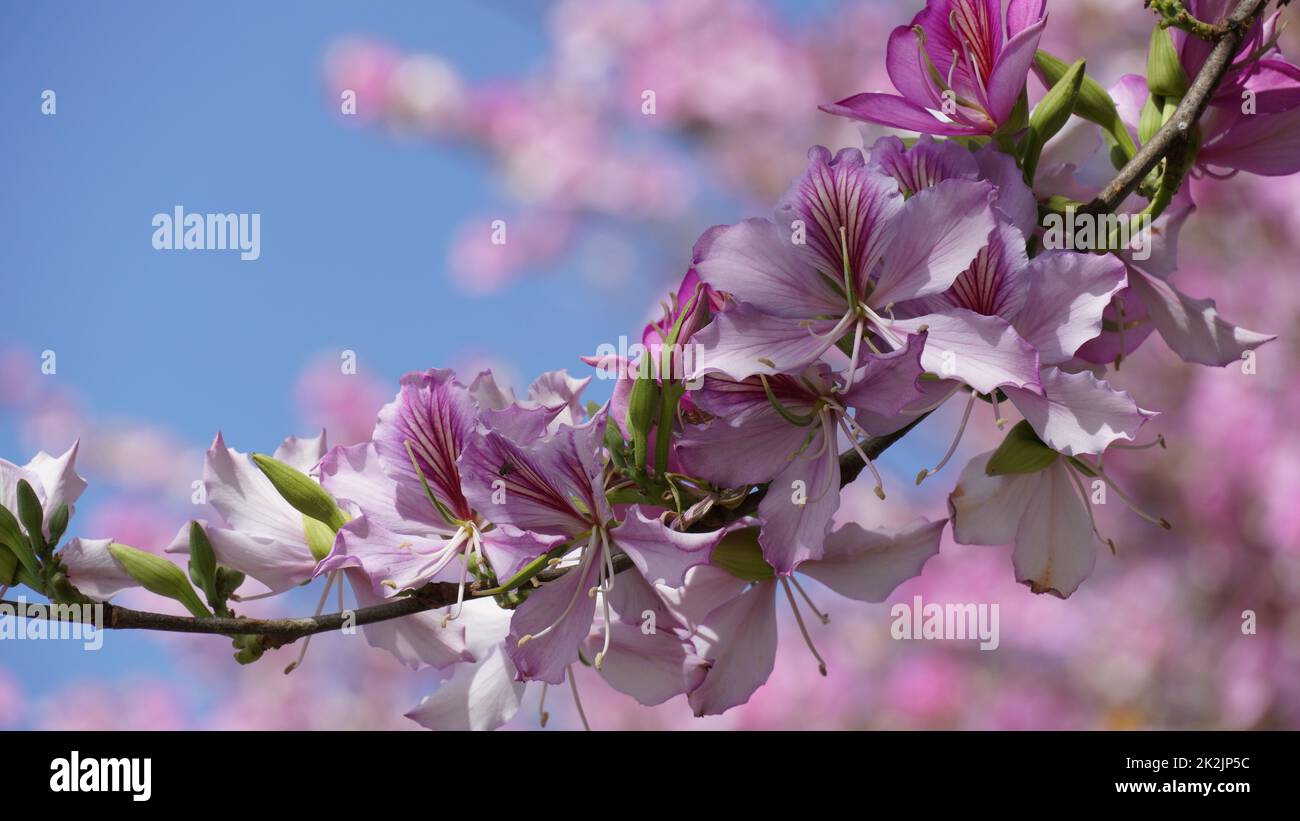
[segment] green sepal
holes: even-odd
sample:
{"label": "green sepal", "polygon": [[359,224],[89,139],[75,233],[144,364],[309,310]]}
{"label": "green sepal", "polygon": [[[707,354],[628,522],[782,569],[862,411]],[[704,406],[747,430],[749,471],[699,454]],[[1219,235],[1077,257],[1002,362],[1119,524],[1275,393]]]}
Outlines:
{"label": "green sepal", "polygon": [[736,578],[750,582],[757,582],[775,579],[775,570],[764,560],[758,540],[759,528],[753,527],[734,531],[727,534],[713,550],[710,559],[710,563],[721,568]]}
{"label": "green sepal", "polygon": [[1076,102],[1080,94],[1085,73],[1086,62],[1081,59],[1070,66],[1052,86],[1034,109],[1029,120],[1029,129],[1024,142],[1022,162],[1025,180],[1032,183],[1041,152],[1046,143],[1064,127],[1074,110]]}
{"label": "green sepal", "polygon": [[1051,466],[1059,454],[1040,440],[1027,421],[1022,420],[1012,428],[987,462],[985,472],[990,476],[1027,474],[1041,471]]}

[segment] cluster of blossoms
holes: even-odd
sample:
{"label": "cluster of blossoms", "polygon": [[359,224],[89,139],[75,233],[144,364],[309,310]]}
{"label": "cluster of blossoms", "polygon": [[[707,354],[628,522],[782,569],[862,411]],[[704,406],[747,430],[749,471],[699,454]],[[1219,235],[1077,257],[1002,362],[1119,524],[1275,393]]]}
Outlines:
{"label": "cluster of blossoms", "polygon": [[[227,614],[247,577],[273,596],[320,579],[321,605],[345,579],[362,607],[452,584],[455,604],[362,626],[367,639],[411,666],[455,667],[449,679],[408,715],[430,728],[491,728],[517,712],[527,683],[574,686],[573,664],[590,665],[613,687],[650,706],[684,693],[696,715],[718,714],[747,701],[771,675],[776,655],[776,600],[782,593],[824,675],[805,614],[826,618],[798,580],[803,575],[850,599],[879,602],[937,553],[945,528],[962,544],[1014,544],[1014,577],[1035,592],[1069,597],[1090,574],[1104,539],[1093,520],[1086,485],[1103,485],[1155,525],[1169,523],[1138,508],[1103,468],[1109,450],[1140,447],[1137,434],[1155,415],[1103,378],[1156,330],[1186,362],[1226,366],[1273,337],[1234,326],[1171,284],[1179,230],[1194,208],[1180,173],[1293,173],[1287,118],[1300,107],[1300,79],[1276,50],[1277,15],[1255,23],[1184,163],[1169,162],[1146,183],[1157,234],[1151,253],[1047,250],[1040,217],[1072,197],[1068,186],[1044,192],[1045,180],[1085,161],[1051,145],[1072,113],[1101,125],[1112,154],[1123,162],[1169,116],[1209,49],[1159,28],[1151,50],[1176,56],[1160,77],[1126,78],[1109,95],[1087,79],[1081,62],[1063,72],[1036,48],[1047,19],[1043,0],[990,0],[933,0],[890,38],[889,72],[902,96],[857,95],[829,110],[923,133],[918,139],[881,138],[863,149],[814,149],[771,217],[712,228],[699,238],[682,285],[643,333],[644,350],[634,363],[603,354],[584,359],[602,375],[618,375],[612,398],[602,405],[580,401],[589,380],[547,372],[519,399],[484,372],[465,382],[446,369],[408,374],[365,443],[328,448],[324,437],[286,440],[272,457],[241,454],[218,437],[207,454],[202,484],[221,520],[187,523],[168,550],[190,554],[190,575],[208,602],[152,559],[109,539],[74,539],[54,554],[83,483],[73,470],[76,446],[57,459],[42,454],[24,468],[0,462],[0,505],[20,515],[0,519],[3,574],[59,598],[105,599],[138,584],[183,602],[197,616]],[[886,445],[956,396],[965,408],[945,458],[918,474],[917,483],[944,469],[969,423],[1007,429],[1003,444],[966,464],[949,495],[948,515],[889,530],[834,524],[842,486],[867,470],[881,500],[888,492],[872,461]],[[1030,115],[1025,80],[1035,66],[1052,89]],[[235,639],[241,661],[255,661],[263,649],[255,636]],[[1226,4],[1187,4],[1201,20],[1222,17]],[[1249,115],[1229,111],[1246,91],[1259,105]]]}

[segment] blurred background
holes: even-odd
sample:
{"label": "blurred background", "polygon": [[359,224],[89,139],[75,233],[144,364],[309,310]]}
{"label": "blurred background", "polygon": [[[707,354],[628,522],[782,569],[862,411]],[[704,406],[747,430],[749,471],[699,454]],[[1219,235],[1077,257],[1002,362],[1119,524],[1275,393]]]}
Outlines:
{"label": "blurred background", "polygon": [[[445,3],[326,2],[166,4],[3,3],[0,33],[0,456],[22,465],[39,449],[59,453],[80,436],[79,472],[91,483],[69,531],[158,552],[197,510],[189,496],[215,432],[240,451],[271,451],[284,436],[328,430],[331,444],[363,441],[404,371],[450,365],[467,378],[486,366],[520,390],[541,370],[587,374],[577,357],[639,330],[687,267],[693,240],[709,225],[767,213],[802,166],[809,145],[861,146],[860,129],[815,107],[863,90],[891,91],[882,56],[887,33],[919,10],[921,0],[563,0]],[[648,710],[579,672],[587,713],[598,728],[1300,728],[1300,435],[1291,410],[1300,389],[1300,290],[1293,285],[1300,234],[1300,180],[1240,177],[1191,183],[1200,209],[1183,234],[1181,287],[1247,327],[1280,335],[1260,351],[1256,373],[1184,365],[1154,336],[1113,378],[1161,415],[1145,431],[1164,434],[1170,448],[1120,454],[1106,463],[1142,503],[1175,523],[1166,534],[1111,504],[1098,517],[1119,548],[1068,602],[1034,595],[1014,582],[1009,548],[951,545],[883,605],[861,605],[810,588],[832,622],[812,629],[831,672],[822,680],[786,612],[776,673],[750,703],[712,720],[693,719],[683,697]],[[302,668],[282,674],[295,649],[274,652],[248,668],[234,663],[227,639],[111,632],[95,653],[69,641],[0,641],[0,728],[417,728],[401,715],[439,683],[438,671],[409,672],[385,653],[338,635],[318,636]],[[910,478],[941,455],[957,420],[950,407],[888,453],[889,504],[859,483],[847,489],[839,518],[872,526],[945,515],[945,498],[965,460],[1000,438],[986,419],[972,429],[950,467],[915,490]],[[1139,0],[1054,0],[1043,46],[1069,61],[1084,56],[1103,84],[1143,68],[1151,18]],[[188,211],[261,213],[261,259],[241,262],[237,253],[154,251],[151,218],[179,204]],[[973,642],[891,640],[891,602],[998,602],[1002,646],[985,653]],[[314,593],[246,605],[247,615],[310,613]],[[171,611],[171,603],[139,591],[120,597],[126,605]],[[552,727],[578,726],[563,698],[551,698]],[[536,691],[510,727],[537,727]],[[493,221],[506,221],[506,245],[490,242]],[[56,92],[56,114],[41,115],[43,91]],[[1242,634],[1244,610],[1257,614],[1257,632]],[[593,381],[588,398],[607,399],[609,384]],[[357,373],[342,373],[344,351],[356,353]],[[55,373],[42,372],[44,352],[55,352]],[[345,92],[355,94],[355,114],[343,113]]]}

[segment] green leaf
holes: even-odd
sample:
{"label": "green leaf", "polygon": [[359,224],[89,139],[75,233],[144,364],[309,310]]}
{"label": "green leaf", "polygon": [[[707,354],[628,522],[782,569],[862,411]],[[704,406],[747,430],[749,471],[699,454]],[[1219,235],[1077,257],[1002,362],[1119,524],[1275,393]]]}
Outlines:
{"label": "green leaf", "polygon": [[775,578],[775,571],[764,559],[758,542],[759,528],[754,527],[731,532],[714,548],[710,558],[710,563],[719,567],[736,577],[745,581],[756,582]]}
{"label": "green leaf", "polygon": [[988,476],[1027,474],[1044,470],[1054,462],[1059,454],[1048,446],[1041,442],[1027,421],[1022,420],[1010,430],[1001,444],[989,459],[985,471]]}
{"label": "green leaf", "polygon": [[39,564],[27,538],[23,533],[18,522],[10,511],[0,504],[0,543],[9,548],[25,569],[34,577],[40,577]]}
{"label": "green leaf", "polygon": [[1153,95],[1168,96],[1180,101],[1189,88],[1189,81],[1174,47],[1170,31],[1158,26],[1153,28],[1149,47],[1147,65],[1147,87]]}
{"label": "green leaf", "polygon": [[7,547],[2,543],[0,543],[0,585],[8,587],[17,583],[17,572],[19,565],[16,555]]}
{"label": "green leaf", "polygon": [[1082,87],[1086,63],[1082,59],[1072,64],[1034,108],[1029,121],[1029,131],[1026,137],[1022,165],[1027,182],[1032,182],[1041,151],[1047,142],[1064,127],[1073,112]]}
{"label": "green leaf", "polygon": [[284,463],[263,454],[253,454],[252,458],[286,501],[301,513],[325,524],[335,531],[342,527],[348,520],[333,498],[316,482],[307,475]]}
{"label": "green leaf", "polygon": [[149,591],[180,602],[197,618],[211,618],[212,614],[199,599],[189,581],[180,568],[163,558],[120,543],[111,543],[108,548],[111,554],[127,573]]}

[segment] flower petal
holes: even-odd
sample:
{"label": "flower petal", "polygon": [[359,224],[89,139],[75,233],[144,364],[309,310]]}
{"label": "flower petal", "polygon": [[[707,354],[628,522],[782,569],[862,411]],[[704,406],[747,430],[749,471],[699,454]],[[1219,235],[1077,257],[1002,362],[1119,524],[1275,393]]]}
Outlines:
{"label": "flower petal", "polygon": [[692,379],[711,373],[723,373],[738,381],[756,374],[774,374],[797,370],[817,360],[836,340],[833,330],[838,326],[836,320],[802,320],[765,313],[753,305],[738,302],[716,316],[711,323],[694,336],[693,342],[698,345]]}
{"label": "flower petal", "polygon": [[1123,262],[1114,256],[1054,251],[1046,251],[1030,261],[1020,277],[1025,292],[1024,301],[1019,310],[1007,315],[1020,336],[1038,351],[1041,365],[1055,365],[1069,360],[1080,346],[1101,333],[1103,313],[1115,294],[1124,289],[1127,279]]}
{"label": "flower petal", "polygon": [[710,665],[702,683],[688,695],[689,703],[697,716],[720,714],[733,707],[747,702],[754,692],[766,682],[774,669],[778,635],[775,611],[776,581],[767,581],[755,585],[711,611],[700,625],[695,637],[696,652]]}
{"label": "flower petal", "polygon": [[[838,315],[845,311],[845,299],[837,294],[819,277],[806,249],[792,244],[792,228],[761,219],[751,219],[717,230],[696,266],[700,278],[715,289],[733,294],[738,300],[750,303],[764,312],[777,316],[803,318],[829,314]],[[831,274],[840,273],[837,266]]]}
{"label": "flower petal", "polygon": [[960,544],[997,545],[1011,543],[1038,481],[1038,474],[1026,474],[989,476],[985,471],[993,450],[973,457],[963,470],[948,502],[954,540]]}
{"label": "flower petal", "polygon": [[[506,649],[522,680],[540,680],[557,685],[563,683],[567,667],[578,660],[580,645],[587,636],[596,611],[596,596],[589,593],[599,582],[601,564],[600,557],[594,554],[584,556],[582,561],[559,578],[546,583],[531,593],[525,601],[516,608],[506,642]],[[583,551],[597,551],[597,546],[587,546]],[[535,636],[521,645],[520,640],[528,636]]]}
{"label": "flower petal", "polygon": [[[361,628],[368,644],[377,648],[387,650],[408,668],[415,669],[426,665],[441,669],[453,664],[476,661],[466,642],[466,628],[456,620],[443,627],[443,613],[439,611],[426,611],[402,617],[365,625]],[[369,579],[359,570],[345,571],[359,607],[379,605],[383,600],[370,589]]]}
{"label": "flower petal", "polygon": [[632,560],[639,573],[651,584],[663,583],[673,587],[682,586],[686,572],[690,567],[708,562],[711,551],[726,534],[726,529],[700,533],[688,533],[672,529],[664,523],[662,515],[648,516],[643,513],[640,506],[634,505],[629,509],[623,522],[609,533],[613,540]]}
{"label": "flower petal", "polygon": [[839,504],[839,466],[835,432],[822,422],[805,450],[790,461],[785,469],[773,479],[767,493],[759,504],[758,513],[764,523],[759,538],[764,558],[778,573],[789,574],[802,562],[822,557],[825,538]]}
{"label": "flower petal", "polygon": [[995,225],[991,202],[995,190],[988,182],[963,180],[945,180],[912,196],[904,205],[890,228],[891,239],[885,253],[880,275],[870,296],[870,304],[880,310],[891,304],[946,290],[972,262],[978,253],[988,242]]}
{"label": "flower petal", "polygon": [[1123,440],[1132,441],[1140,427],[1155,414],[1141,409],[1128,393],[1116,390],[1090,372],[1067,373],[1053,366],[1042,370],[1043,395],[1039,395],[1013,387],[1003,387],[1005,394],[1027,420],[1044,443],[1065,455],[1092,454],[1101,453],[1115,441]]}
{"label": "flower petal", "polygon": [[910,319],[893,321],[891,328],[918,334],[923,327],[928,333],[921,360],[926,369],[945,378],[957,379],[986,395],[1001,386],[1023,387],[1031,391],[1039,391],[1039,364],[1037,351],[1021,338],[1007,321],[1000,317],[984,316],[968,310],[955,308],[940,314],[931,314]]}
{"label": "flower petal", "polygon": [[58,555],[71,583],[83,594],[96,601],[108,601],[111,597],[124,590],[141,586],[138,582],[124,570],[108,550],[113,539],[96,539],[72,538]]}
{"label": "flower petal", "polygon": [[385,471],[398,485],[396,508],[406,518],[431,525],[442,518],[428,498],[425,488],[426,482],[436,497],[460,518],[469,518],[472,512],[463,494],[456,462],[466,441],[474,431],[478,408],[468,390],[457,381],[452,371],[442,368],[404,375],[396,398],[380,410],[374,433],[374,444]]}
{"label": "flower petal", "polygon": [[1096,559],[1096,547],[1090,518],[1063,462],[1059,461],[1038,475],[1038,480],[1016,533],[1013,560],[1017,581],[1027,584],[1034,593],[1049,593],[1065,599],[1092,573]]}
{"label": "flower petal", "polygon": [[922,520],[899,529],[868,530],[853,522],[847,523],[827,536],[825,553],[822,559],[805,562],[798,571],[819,581],[841,595],[866,602],[883,602],[900,583],[920,575],[925,562],[938,553],[942,534],[948,519],[941,519],[933,522]]}
{"label": "flower petal", "polygon": [[1208,365],[1223,366],[1240,360],[1244,353],[1276,338],[1272,335],[1255,332],[1229,323],[1219,315],[1213,299],[1196,299],[1186,295],[1167,282],[1135,268],[1129,284],[1145,305],[1153,323],[1171,349],[1185,361]]}
{"label": "flower petal", "polygon": [[515,680],[515,669],[500,646],[491,650],[476,663],[459,665],[452,676],[441,684],[436,692],[424,698],[405,716],[431,730],[454,731],[483,731],[495,729],[510,720],[518,711],[526,685]]}
{"label": "flower petal", "polygon": [[972,136],[988,132],[987,130],[960,123],[941,120],[928,110],[915,102],[900,96],[878,93],[860,93],[831,104],[818,106],[822,111],[834,115],[927,134],[946,136]]}

